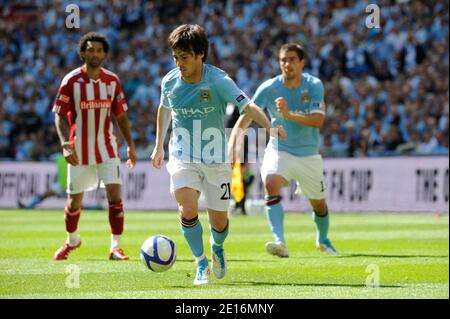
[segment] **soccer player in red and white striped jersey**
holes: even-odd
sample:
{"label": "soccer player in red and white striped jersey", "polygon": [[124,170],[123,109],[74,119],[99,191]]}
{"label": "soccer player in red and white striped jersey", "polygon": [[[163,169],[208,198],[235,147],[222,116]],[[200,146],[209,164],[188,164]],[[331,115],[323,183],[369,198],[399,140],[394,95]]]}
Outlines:
{"label": "soccer player in red and white striped jersey", "polygon": [[80,246],[81,242],[77,229],[84,192],[96,188],[100,181],[105,185],[109,204],[109,219],[112,233],[111,242],[110,259],[119,260],[124,260],[128,259],[120,247],[120,240],[124,226],[124,214],[121,196],[120,162],[116,138],[113,133],[112,116],[116,118],[120,130],[128,145],[128,155],[127,166],[133,168],[136,162],[136,154],[126,110],[127,106],[118,76],[101,67],[109,50],[109,45],[105,37],[99,33],[91,32],[82,37],[78,45],[78,51],[80,58],[84,61],[84,65],[72,71],[63,78],[53,109],[55,113],[55,123],[62,147],[64,157],[68,163],[68,173],[67,188],[68,198],[64,213],[66,229],[68,236],[67,240],[64,244],[55,254],[53,258],[57,260],[67,259],[70,251]]}

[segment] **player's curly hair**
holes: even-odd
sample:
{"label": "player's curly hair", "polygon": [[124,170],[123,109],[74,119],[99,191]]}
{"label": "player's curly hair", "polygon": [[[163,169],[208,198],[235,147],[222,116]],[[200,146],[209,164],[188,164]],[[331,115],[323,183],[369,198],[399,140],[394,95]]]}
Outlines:
{"label": "player's curly hair", "polygon": [[298,56],[300,61],[302,61],[306,56],[305,51],[301,45],[297,43],[289,43],[285,44],[281,47],[279,52],[288,51],[292,51],[296,52]]}
{"label": "player's curly hair", "polygon": [[81,56],[81,52],[85,52],[88,40],[89,41],[101,42],[103,44],[103,48],[106,54],[109,52],[109,44],[105,36],[97,32],[90,32],[84,35],[83,35],[79,41],[77,48],[77,51],[81,59],[84,61],[84,60]]}
{"label": "player's curly hair", "polygon": [[168,41],[168,45],[172,50],[176,49],[187,52],[191,52],[193,51],[195,55],[203,53],[204,55],[202,61],[205,62],[208,54],[208,48],[209,44],[205,30],[201,26],[189,24],[185,24],[180,26],[173,30],[169,36]]}

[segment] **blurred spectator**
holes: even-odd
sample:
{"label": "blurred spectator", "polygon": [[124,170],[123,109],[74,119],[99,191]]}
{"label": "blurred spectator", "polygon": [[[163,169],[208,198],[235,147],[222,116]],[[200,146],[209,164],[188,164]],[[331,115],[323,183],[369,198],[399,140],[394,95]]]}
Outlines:
{"label": "blurred spectator", "polygon": [[431,153],[431,154],[436,155],[448,155],[449,145],[448,132],[446,133],[442,132],[438,132],[436,137],[437,141],[436,145],[432,148]]}
{"label": "blurred spectator", "polygon": [[65,7],[73,2],[68,0],[54,1],[45,0],[27,1],[12,0],[0,2],[0,158],[22,160],[47,160],[60,149],[53,125],[52,105],[61,75],[81,64],[75,50],[79,37],[87,31],[96,30],[106,34],[112,45],[107,67],[120,74],[129,104],[134,136],[139,141],[141,158],[147,159],[154,140],[155,120],[160,94],[160,82],[163,75],[175,66],[167,46],[167,36],[179,23],[198,23],[205,27],[211,39],[209,61],[227,71],[250,96],[264,80],[280,73],[276,58],[280,46],[288,40],[303,43],[308,54],[305,71],[321,78],[326,89],[327,117],[323,130],[322,153],[326,156],[367,156],[448,154],[449,65],[448,18],[449,5],[447,0],[425,1],[380,1],[382,26],[378,29],[366,29],[365,24],[367,1],[252,0],[190,1],[155,1],[133,0],[125,3],[118,1],[79,1],[81,16],[80,29],[65,29]]}
{"label": "blurred spectator", "polygon": [[349,137],[344,130],[340,130],[337,134],[334,134],[331,139],[332,145],[331,144],[329,156],[334,157],[348,157],[349,155]]}
{"label": "blurred spectator", "polygon": [[404,141],[399,129],[395,124],[391,124],[391,125],[387,133],[383,137],[385,148],[384,150],[386,155],[392,155],[396,154],[397,149],[399,145],[403,144]]}
{"label": "blurred spectator", "polygon": [[424,134],[423,138],[419,144],[417,148],[417,153],[420,154],[432,154],[433,150],[437,148],[438,146],[438,141],[436,137],[430,131],[426,131]]}

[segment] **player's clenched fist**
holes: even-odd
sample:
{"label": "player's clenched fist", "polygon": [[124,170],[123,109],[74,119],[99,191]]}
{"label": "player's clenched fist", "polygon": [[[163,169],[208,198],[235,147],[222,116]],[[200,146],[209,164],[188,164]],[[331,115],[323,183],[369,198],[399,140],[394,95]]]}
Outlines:
{"label": "player's clenched fist", "polygon": [[288,105],[286,101],[283,97],[279,97],[275,100],[277,111],[284,117],[286,117],[288,115],[289,111]]}
{"label": "player's clenched fist", "polygon": [[128,147],[127,150],[128,159],[127,162],[127,167],[132,168],[136,165],[137,156],[136,153],[134,146],[130,147]]}
{"label": "player's clenched fist", "polygon": [[162,168],[163,163],[164,161],[164,157],[165,153],[163,148],[159,148],[155,147],[151,155],[152,166],[158,169]]}
{"label": "player's clenched fist", "polygon": [[66,144],[62,146],[63,154],[63,155],[67,162],[68,163],[74,166],[76,166],[79,164],[79,160],[75,150],[70,144]]}

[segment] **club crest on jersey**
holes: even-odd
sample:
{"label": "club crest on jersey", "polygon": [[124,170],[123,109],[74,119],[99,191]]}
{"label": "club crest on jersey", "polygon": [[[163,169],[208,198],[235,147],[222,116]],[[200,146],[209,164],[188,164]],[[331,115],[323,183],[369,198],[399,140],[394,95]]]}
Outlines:
{"label": "club crest on jersey", "polygon": [[306,103],[310,102],[311,98],[310,95],[306,93],[302,93],[301,97],[301,101],[302,103]]}
{"label": "club crest on jersey", "polygon": [[206,102],[211,100],[211,95],[209,90],[200,90],[200,97],[201,101]]}

